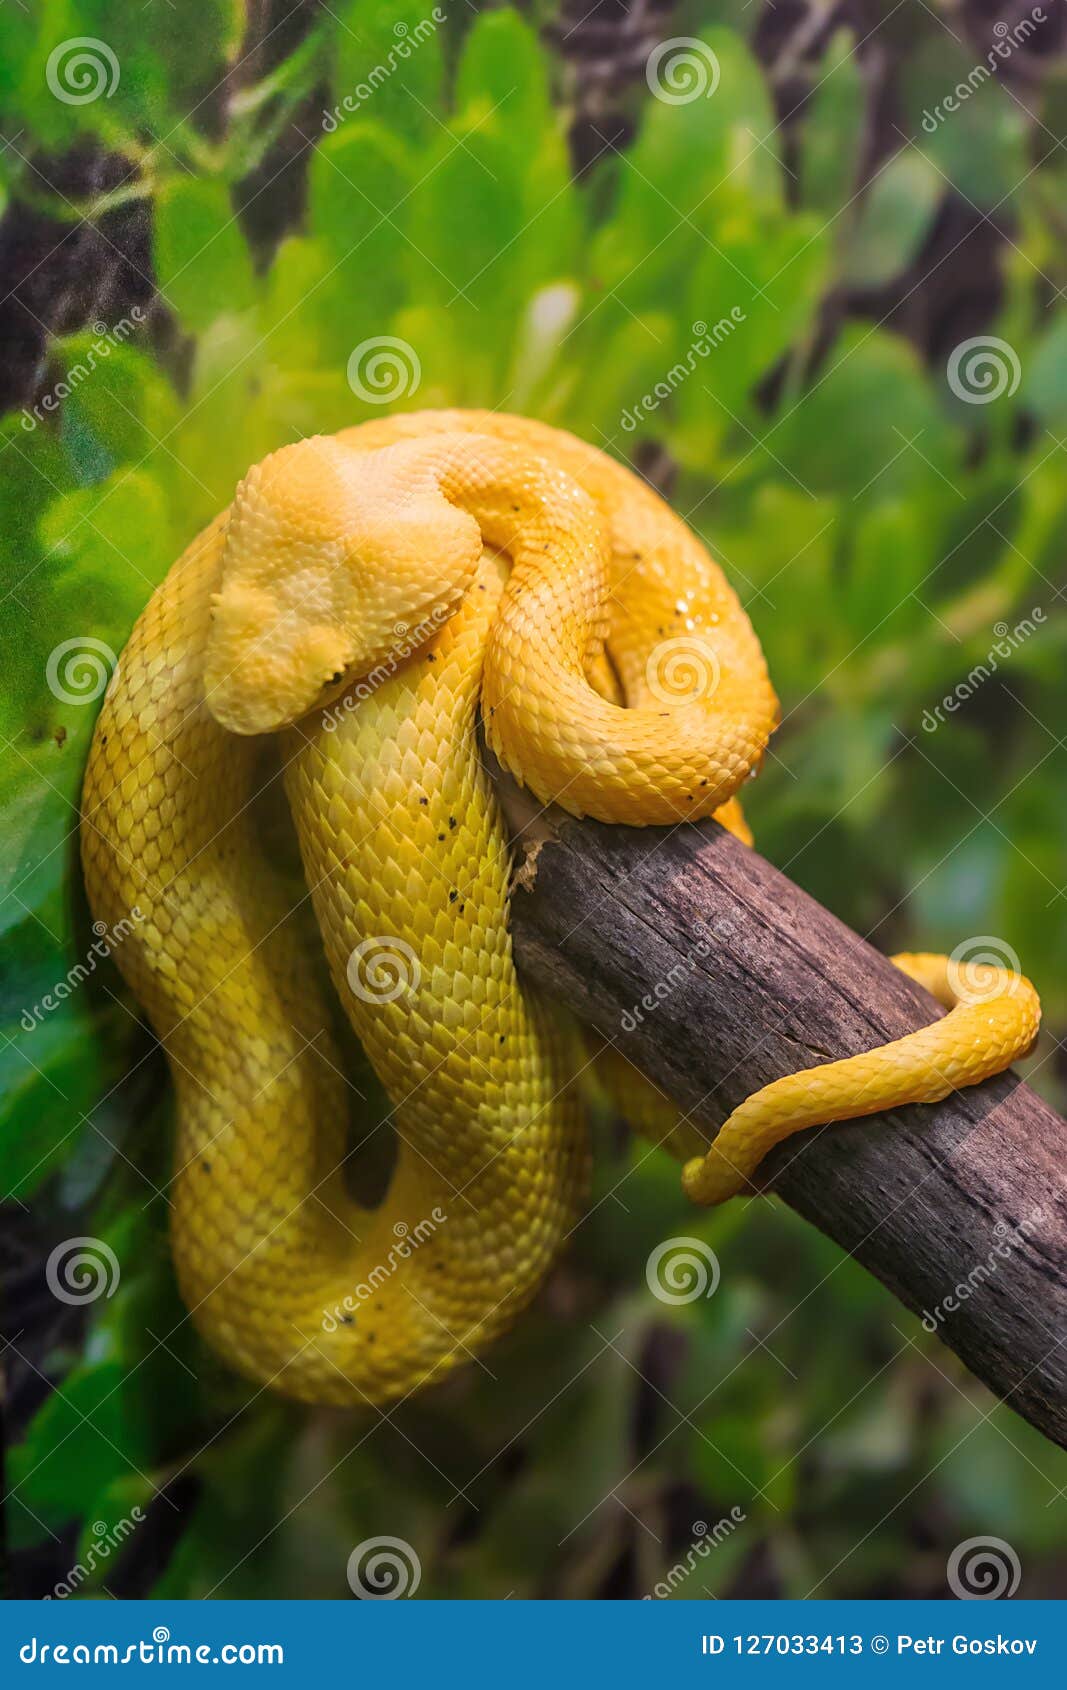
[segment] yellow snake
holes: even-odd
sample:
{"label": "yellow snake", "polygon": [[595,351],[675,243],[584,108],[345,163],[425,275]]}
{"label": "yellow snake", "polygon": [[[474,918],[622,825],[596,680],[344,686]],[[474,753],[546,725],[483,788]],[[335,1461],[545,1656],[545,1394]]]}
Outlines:
{"label": "yellow snake", "polygon": [[[544,425],[491,412],[409,413],[281,448],[246,475],[231,505],[179,558],[139,619],[111,681],[95,733],[83,794],[83,861],[93,916],[111,926],[137,911],[116,957],[167,1052],[178,1096],[178,1137],[171,1193],[173,1249],[182,1293],[206,1337],[246,1375],[305,1401],[385,1403],[441,1377],[511,1325],[582,1213],[590,1151],[571,1028],[516,978],[508,930],[509,845],[492,784],[479,757],[478,723],[501,765],[541,801],[611,822],[664,825],[714,814],[747,838],[734,794],[759,764],[778,713],[758,641],[730,586],[697,538],[637,476],[579,440]],[[745,1189],[766,1150],[799,1128],[945,1095],[1000,1070],[1033,1042],[1040,1012],[1034,988],[1018,973],[986,969],[976,1001],[959,1001],[946,958],[895,958],[951,1009],[941,1021],[879,1050],[776,1081],[739,1107],[711,1146],[689,1127],[667,1135],[691,1198],[708,1204]],[[351,1092],[338,1035],[337,997],[391,1100],[400,1153],[383,1203],[359,1207],[344,1180]],[[285,854],[263,805],[282,779],[334,991],[294,914]]]}

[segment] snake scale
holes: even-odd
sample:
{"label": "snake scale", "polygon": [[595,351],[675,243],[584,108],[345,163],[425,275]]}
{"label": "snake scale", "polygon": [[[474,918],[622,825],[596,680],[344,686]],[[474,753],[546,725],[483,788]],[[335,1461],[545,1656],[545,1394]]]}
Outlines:
{"label": "snake scale", "polygon": [[[573,1028],[516,977],[508,929],[509,841],[478,745],[479,724],[499,764],[537,797],[576,814],[641,826],[714,815],[746,838],[736,793],[761,760],[778,713],[759,643],[734,593],[700,541],[638,476],[572,436],[517,416],[445,411],[401,415],[285,446],[247,473],[232,503],[179,558],[139,619],[109,685],[93,740],[83,794],[82,856],[93,916],[110,925],[138,910],[116,958],[168,1055],[179,1104],[170,1229],[181,1291],[205,1337],[243,1373],[290,1396],[316,1402],[386,1403],[440,1378],[513,1324],[582,1214],[590,1154]],[[701,1204],[744,1190],[766,1150],[799,1128],[942,1096],[1000,1070],[1034,1041],[1040,1006],[1021,974],[986,969],[984,990],[963,1001],[944,957],[894,958],[951,1009],[932,1026],[875,1051],[782,1078],[745,1101],[710,1147],[690,1130],[661,1135],[684,1160],[683,1186]],[[390,1098],[399,1155],[383,1202],[358,1206],[344,1180],[350,1095],[336,1022],[338,1000]],[[299,926],[280,853],[260,821],[260,790],[282,782],[333,987]]]}

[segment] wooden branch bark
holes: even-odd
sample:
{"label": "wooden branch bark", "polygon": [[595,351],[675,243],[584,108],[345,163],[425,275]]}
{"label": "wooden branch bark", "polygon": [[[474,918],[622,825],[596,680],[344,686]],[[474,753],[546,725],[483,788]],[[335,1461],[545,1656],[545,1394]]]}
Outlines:
{"label": "wooden branch bark", "polygon": [[[942,1011],[887,960],[758,855],[711,822],[672,830],[632,830],[564,819],[526,864],[513,896],[512,921],[517,960],[525,974],[611,1040],[696,1120],[714,1128],[751,1091],[784,1073],[873,1047],[930,1021]],[[764,1166],[776,1192],[879,1277],[910,1309],[935,1321],[940,1336],[992,1390],[1050,1438],[1067,1447],[1067,1124],[1012,1073],[934,1104],[811,1131],[780,1146]]]}

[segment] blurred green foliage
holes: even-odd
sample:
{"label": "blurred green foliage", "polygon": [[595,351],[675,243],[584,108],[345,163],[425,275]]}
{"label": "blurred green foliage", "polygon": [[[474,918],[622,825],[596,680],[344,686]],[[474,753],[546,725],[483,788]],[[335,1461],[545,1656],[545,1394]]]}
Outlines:
{"label": "blurred green foliage", "polygon": [[[726,564],[759,630],[783,701],[784,727],[749,804],[762,849],[884,948],[994,933],[1016,949],[1040,987],[1054,1030],[1067,1015],[1064,718],[1067,352],[1061,151],[1028,175],[1036,125],[994,84],[930,136],[917,119],[960,78],[960,48],[926,28],[905,65],[910,138],[858,193],[868,99],[855,40],[839,32],[818,63],[788,168],[766,81],[728,4],[705,40],[720,69],[715,95],[674,104],[643,94],[633,146],[602,159],[578,186],[567,159],[568,82],[527,21],[509,8],[427,29],[417,0],[345,0],[275,70],[235,94],[224,121],[197,106],[238,52],[244,8],[212,0],[188,29],[179,8],[117,9],[101,0],[48,0],[34,12],[7,9],[1,73],[8,193],[62,218],[99,217],[124,198],[151,202],[155,279],[180,334],[154,346],[142,332],[90,360],[92,328],[53,343],[44,389],[70,388],[55,412],[9,416],[0,451],[9,597],[3,628],[8,749],[0,789],[5,987],[3,1189],[39,1206],[56,1238],[88,1231],[110,1243],[123,1267],[120,1286],[48,1365],[57,1383],[11,1456],[11,1530],[30,1549],[147,1506],[161,1485],[183,1502],[155,1588],[163,1595],[342,1595],[352,1545],[379,1532],[407,1538],[423,1559],[423,1596],[641,1594],[734,1504],[747,1518],[675,1593],[938,1594],[947,1546],[980,1529],[1012,1540],[1036,1595],[1060,1534],[1063,1458],[983,1393],[865,1274],[785,1212],[761,1202],[708,1220],[684,1209],[673,1164],[604,1134],[596,1205],[554,1287],[486,1364],[384,1421],[299,1411],[245,1387],[199,1344],[176,1298],[165,1242],[169,1107],[163,1065],[111,967],[27,1029],[23,1019],[92,942],[76,853],[77,802],[94,709],[56,698],[44,680],[49,654],[66,639],[121,646],[152,588],[252,462],[286,441],[381,413],[349,383],[349,361],[366,340],[406,342],[405,406],[493,406],[544,417],[622,455],[669,453],[672,499]],[[871,319],[848,318],[826,337],[826,301],[905,275],[953,191],[1013,219],[995,334],[1019,360],[1018,390],[970,405],[908,343]],[[294,121],[311,139],[303,220],[273,254],[252,248],[233,196]],[[682,1230],[714,1243],[724,1274],[713,1299],[668,1312],[647,1293],[642,1264],[656,1241]],[[127,185],[96,206],[48,196],[32,160],[90,137],[135,165]],[[73,36],[102,37],[122,67],[114,93],[79,105],[48,95],[48,55]],[[1035,607],[1045,619],[935,732],[922,719]],[[337,104],[383,65],[391,71],[352,112]],[[1053,1085],[1048,1043],[1032,1064],[1037,1085]],[[706,358],[693,345],[735,312]]]}

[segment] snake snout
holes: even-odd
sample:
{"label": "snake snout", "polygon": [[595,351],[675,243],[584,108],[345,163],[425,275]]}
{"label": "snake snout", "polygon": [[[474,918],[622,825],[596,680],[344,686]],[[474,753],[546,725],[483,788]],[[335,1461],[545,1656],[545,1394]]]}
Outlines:
{"label": "snake snout", "polygon": [[354,519],[350,457],[334,442],[315,438],[284,447],[253,469],[238,486],[230,517],[205,654],[204,676],[207,707],[221,725],[242,735],[269,732],[293,722],[320,702],[326,688],[344,677],[353,659],[351,554]]}
{"label": "snake snout", "polygon": [[232,732],[246,735],[273,732],[300,718],[322,699],[326,689],[343,679],[349,668],[350,652],[343,629],[331,621],[316,621],[301,611],[287,609],[262,590],[237,587],[218,597],[213,606],[212,632],[204,677],[206,705],[218,723]]}

